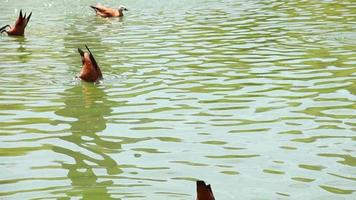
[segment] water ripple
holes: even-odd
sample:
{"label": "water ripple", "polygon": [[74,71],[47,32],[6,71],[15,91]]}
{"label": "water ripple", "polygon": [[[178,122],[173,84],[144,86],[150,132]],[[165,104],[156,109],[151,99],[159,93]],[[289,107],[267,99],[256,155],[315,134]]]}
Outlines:
{"label": "water ripple", "polygon": [[[256,199],[262,196],[266,199],[351,199],[356,195],[355,186],[355,84],[355,3],[351,1],[293,1],[283,2],[275,0],[249,1],[234,0],[130,1],[122,2],[130,9],[122,19],[103,19],[95,16],[88,6],[92,1],[31,1],[6,1],[1,4],[0,24],[12,23],[20,8],[33,14],[24,38],[0,36],[0,171],[0,198],[21,199],[81,198],[108,199],[194,199],[196,179],[204,179],[212,185],[216,199]],[[103,71],[104,79],[100,84],[86,84],[72,78],[80,71],[81,61],[76,49],[86,45],[90,47]],[[117,2],[103,1],[104,5],[117,6]]]}

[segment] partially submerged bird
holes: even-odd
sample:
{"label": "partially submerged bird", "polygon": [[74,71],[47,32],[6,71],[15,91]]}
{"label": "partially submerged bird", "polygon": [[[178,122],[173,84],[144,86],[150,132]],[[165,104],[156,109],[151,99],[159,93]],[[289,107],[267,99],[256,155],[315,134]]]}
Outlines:
{"label": "partially submerged bird", "polygon": [[[0,28],[0,33],[6,32],[8,35],[13,36],[23,36],[25,31],[25,29],[31,17],[32,13],[32,12],[29,14],[27,18],[26,17],[26,12],[24,16],[22,13],[22,9],[21,8],[20,13],[18,18],[16,21],[14,26],[12,27],[9,25],[5,25],[4,27]],[[6,29],[9,28],[8,30]]]}
{"label": "partially submerged bird", "polygon": [[215,200],[212,190],[210,185],[206,185],[204,181],[200,180],[199,179],[196,183],[197,187],[197,195],[196,200]]}
{"label": "partially submerged bird", "polygon": [[98,4],[99,5],[89,7],[93,8],[97,15],[103,17],[122,17],[124,16],[123,11],[128,11],[128,10],[125,6],[121,6],[117,9],[115,9],[103,6]]}
{"label": "partially submerged bird", "polygon": [[86,44],[85,46],[89,53],[85,52],[79,48],[78,49],[79,54],[81,55],[82,63],[83,65],[80,73],[78,77],[83,80],[89,82],[96,82],[102,79],[103,79],[103,77],[100,68],[97,63],[93,55],[87,46]]}

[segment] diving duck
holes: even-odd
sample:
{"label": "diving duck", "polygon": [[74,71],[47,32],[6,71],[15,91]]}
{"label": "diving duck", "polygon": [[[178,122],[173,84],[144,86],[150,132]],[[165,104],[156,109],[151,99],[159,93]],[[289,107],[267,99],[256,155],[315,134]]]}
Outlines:
{"label": "diving duck", "polygon": [[100,68],[95,59],[93,55],[87,45],[85,45],[85,46],[88,51],[88,53],[78,48],[78,51],[81,57],[82,61],[82,65],[83,65],[80,73],[78,77],[82,80],[86,81],[87,82],[96,82],[102,79],[103,79],[103,77]]}
{"label": "diving duck", "polygon": [[196,183],[197,187],[197,195],[196,200],[215,200],[212,190],[210,185],[206,185],[204,181],[200,180],[199,179]]}
{"label": "diving duck", "polygon": [[96,13],[99,16],[107,18],[110,17],[122,17],[124,16],[123,11],[128,11],[128,10],[125,6],[121,6],[117,9],[115,9],[103,6],[98,4],[99,5],[94,6],[90,6]]}
{"label": "diving duck", "polygon": [[[0,33],[6,32],[9,36],[22,36],[24,35],[25,29],[31,17],[32,13],[33,12],[31,12],[26,19],[26,12],[24,16],[22,13],[22,9],[21,8],[18,19],[16,21],[14,26],[12,27],[9,25],[5,25],[4,27],[0,28]],[[6,29],[9,28],[8,30]]]}

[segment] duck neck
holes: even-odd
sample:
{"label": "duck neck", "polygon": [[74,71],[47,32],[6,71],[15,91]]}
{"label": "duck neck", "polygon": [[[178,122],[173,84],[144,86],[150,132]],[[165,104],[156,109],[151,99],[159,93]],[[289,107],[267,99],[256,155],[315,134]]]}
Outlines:
{"label": "duck neck", "polygon": [[117,10],[119,11],[119,17],[122,17],[123,15],[123,10],[121,9]]}

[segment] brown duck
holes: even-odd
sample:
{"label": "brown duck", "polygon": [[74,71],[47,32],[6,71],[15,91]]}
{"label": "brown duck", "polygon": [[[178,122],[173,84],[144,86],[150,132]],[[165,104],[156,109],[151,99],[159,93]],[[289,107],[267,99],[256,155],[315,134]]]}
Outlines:
{"label": "brown duck", "polygon": [[100,68],[95,59],[93,55],[87,46],[86,44],[85,46],[88,51],[88,53],[78,48],[78,51],[81,56],[82,62],[83,65],[80,73],[78,77],[83,80],[89,82],[96,82],[102,79],[103,79],[103,77]]}
{"label": "brown duck", "polygon": [[[20,13],[18,18],[16,21],[14,26],[12,27],[9,25],[5,25],[4,27],[0,28],[0,33],[6,32],[8,35],[13,36],[22,36],[24,35],[25,29],[31,17],[32,13],[32,12],[29,14],[27,18],[26,17],[26,12],[24,16],[22,13],[22,9],[21,8]],[[8,28],[10,29],[7,29]]]}
{"label": "brown duck", "polygon": [[197,187],[197,195],[196,200],[215,200],[212,190],[210,185],[206,185],[204,181],[200,180],[199,179],[196,183]]}
{"label": "brown duck", "polygon": [[121,6],[117,9],[115,9],[103,6],[98,4],[99,5],[94,6],[90,6],[96,13],[99,16],[107,18],[110,17],[122,17],[124,16],[123,11],[128,11],[128,10],[125,6]]}

